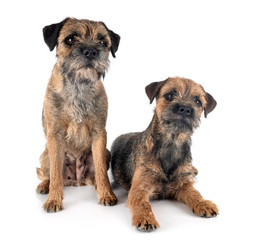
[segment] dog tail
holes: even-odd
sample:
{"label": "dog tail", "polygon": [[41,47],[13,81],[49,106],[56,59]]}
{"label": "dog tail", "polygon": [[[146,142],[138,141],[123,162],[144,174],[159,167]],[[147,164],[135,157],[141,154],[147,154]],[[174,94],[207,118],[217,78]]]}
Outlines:
{"label": "dog tail", "polygon": [[198,175],[198,170],[193,166],[192,165],[192,170],[195,176]]}
{"label": "dog tail", "polygon": [[37,175],[40,180],[44,180],[45,178],[42,170],[40,169],[42,168],[37,168],[36,171],[37,171]]}

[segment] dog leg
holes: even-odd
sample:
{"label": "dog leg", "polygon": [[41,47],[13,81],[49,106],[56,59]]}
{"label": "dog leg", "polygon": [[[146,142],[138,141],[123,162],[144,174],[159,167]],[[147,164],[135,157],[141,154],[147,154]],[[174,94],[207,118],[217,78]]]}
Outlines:
{"label": "dog leg", "polygon": [[49,175],[49,158],[47,146],[42,154],[41,153],[40,160],[41,164],[41,168],[37,168],[37,175],[40,180],[42,180],[42,181],[38,186],[36,190],[37,193],[42,194],[48,194],[49,192],[49,182],[50,184]]}
{"label": "dog leg", "polygon": [[112,190],[110,184],[109,179],[107,174],[106,153],[106,133],[105,131],[101,133],[94,137],[92,144],[92,154],[95,167],[95,181],[97,193],[99,199],[99,203],[102,204],[111,206],[117,204],[117,199]]}
{"label": "dog leg", "polygon": [[204,200],[200,193],[194,188],[193,183],[187,183],[182,186],[178,191],[175,196],[175,197],[178,201],[183,202],[191,208],[196,215],[203,217],[208,217],[208,218],[217,216],[218,212],[218,208],[215,204],[208,200]]}
{"label": "dog leg", "polygon": [[159,226],[158,222],[156,220],[152,211],[151,206],[149,201],[151,193],[146,189],[151,189],[151,185],[147,186],[147,181],[141,177],[140,171],[136,171],[133,178],[132,183],[131,189],[129,190],[128,199],[128,207],[129,207],[131,211],[133,216],[132,224],[134,227],[135,225],[138,230],[143,231],[151,231],[156,230]]}
{"label": "dog leg", "polygon": [[44,205],[44,209],[48,212],[55,212],[59,211],[63,209],[62,203],[63,195],[63,171],[64,157],[65,159],[62,143],[63,142],[59,140],[55,134],[47,134],[48,149],[50,161],[50,179],[49,194],[48,199],[45,203]]}

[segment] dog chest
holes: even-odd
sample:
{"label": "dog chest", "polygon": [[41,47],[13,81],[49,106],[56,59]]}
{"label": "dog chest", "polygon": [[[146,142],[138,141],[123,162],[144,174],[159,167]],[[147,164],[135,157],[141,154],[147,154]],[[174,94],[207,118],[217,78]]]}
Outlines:
{"label": "dog chest", "polygon": [[91,149],[92,133],[92,124],[89,123],[91,122],[84,123],[86,122],[83,122],[79,124],[75,122],[71,122],[68,127],[67,130],[66,139],[67,147],[72,149],[75,150],[84,150]]}
{"label": "dog chest", "polygon": [[96,96],[96,92],[92,89],[84,82],[77,84],[70,84],[66,87],[66,91],[65,110],[69,115],[74,122],[80,123],[82,122],[84,118],[94,115],[96,115],[97,109],[98,100]]}
{"label": "dog chest", "polygon": [[178,145],[171,141],[167,143],[161,141],[157,141],[155,144],[154,152],[155,152],[156,157],[160,163],[161,166],[163,171],[168,178],[170,178],[179,166],[183,164],[190,156],[190,146],[187,142]]}

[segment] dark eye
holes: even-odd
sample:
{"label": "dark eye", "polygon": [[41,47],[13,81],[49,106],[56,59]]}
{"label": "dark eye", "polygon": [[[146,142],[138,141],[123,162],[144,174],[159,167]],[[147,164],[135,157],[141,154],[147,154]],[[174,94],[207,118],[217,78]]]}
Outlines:
{"label": "dark eye", "polygon": [[173,100],[174,96],[178,95],[177,94],[177,92],[174,88],[172,91],[164,95],[164,98],[169,101]]}
{"label": "dark eye", "polygon": [[106,40],[106,36],[99,33],[97,36],[97,40],[100,42],[98,42],[101,46],[106,47],[108,46],[108,44]]}
{"label": "dark eye", "polygon": [[68,36],[64,41],[67,45],[71,46],[72,45],[76,42],[76,38],[74,37],[77,35],[70,35],[72,36]]}
{"label": "dark eye", "polygon": [[171,101],[172,100],[174,95],[173,92],[170,92],[166,94],[165,93],[164,97],[166,100]]}
{"label": "dark eye", "polygon": [[106,41],[102,40],[101,42],[100,40],[100,44],[105,47],[107,47],[107,45],[108,45]]}
{"label": "dark eye", "polygon": [[197,97],[195,101],[196,103],[200,108],[202,105],[202,103]]}

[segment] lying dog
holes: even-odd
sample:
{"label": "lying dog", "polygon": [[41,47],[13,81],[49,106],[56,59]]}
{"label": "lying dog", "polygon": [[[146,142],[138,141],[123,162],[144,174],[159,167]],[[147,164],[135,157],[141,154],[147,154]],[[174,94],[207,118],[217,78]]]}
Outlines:
{"label": "lying dog", "polygon": [[129,190],[128,200],[128,204],[133,216],[133,220],[132,225],[136,226],[139,230],[148,231],[155,230],[159,225],[155,218],[148,199],[174,199],[186,203],[193,211],[197,216],[212,217],[218,215],[218,209],[216,205],[210,201],[204,200],[200,193],[193,187],[195,174],[196,175],[197,171],[192,165],[192,161],[190,149],[193,130],[199,126],[202,112],[204,112],[205,117],[215,108],[216,102],[210,94],[204,91],[202,86],[190,80],[176,77],[177,78],[169,78],[164,81],[152,83],[146,87],[146,93],[151,102],[156,98],[156,107],[152,121],[145,131],[138,133],[130,133],[122,135],[115,140],[112,146],[111,153],[111,167],[114,180],[127,190]]}

